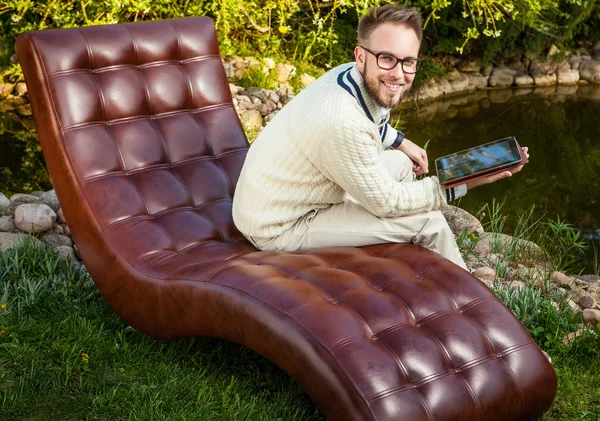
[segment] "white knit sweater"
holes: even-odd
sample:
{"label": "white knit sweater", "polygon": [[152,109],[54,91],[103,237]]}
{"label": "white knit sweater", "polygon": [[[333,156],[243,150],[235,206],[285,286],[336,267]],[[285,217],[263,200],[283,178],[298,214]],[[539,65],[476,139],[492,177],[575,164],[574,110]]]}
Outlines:
{"label": "white knit sweater", "polygon": [[233,201],[233,219],[237,227],[244,235],[259,238],[270,238],[278,236],[288,229],[300,218],[312,210],[326,208],[343,201],[345,191],[353,197],[369,211],[379,217],[394,217],[438,209],[446,204],[446,200],[453,198],[454,190],[447,192],[438,182],[437,177],[429,177],[413,182],[398,182],[392,178],[380,161],[383,135],[385,144],[391,144],[387,139],[386,127],[372,121],[376,106],[365,90],[363,80],[353,62],[333,69],[306,88],[283,108],[265,128],[250,148],[238,181]]}

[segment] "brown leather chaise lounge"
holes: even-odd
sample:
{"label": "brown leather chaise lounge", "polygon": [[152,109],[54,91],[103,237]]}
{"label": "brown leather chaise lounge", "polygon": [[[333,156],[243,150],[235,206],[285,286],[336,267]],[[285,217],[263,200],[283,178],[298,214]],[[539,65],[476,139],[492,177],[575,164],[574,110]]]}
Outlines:
{"label": "brown leather chaise lounge", "polygon": [[551,406],[558,382],[551,365],[518,320],[478,279],[435,253],[413,245],[390,244],[360,248],[331,248],[298,253],[258,252],[232,224],[232,195],[249,145],[232,104],[212,21],[204,16],[176,20],[34,32],[22,35],[17,42],[17,53],[24,71],[43,152],[60,202],[83,261],[106,300],[123,320],[142,332],[155,337],[214,336],[245,345],[277,364],[302,386],[330,421],[357,420],[527,420],[539,416]]}

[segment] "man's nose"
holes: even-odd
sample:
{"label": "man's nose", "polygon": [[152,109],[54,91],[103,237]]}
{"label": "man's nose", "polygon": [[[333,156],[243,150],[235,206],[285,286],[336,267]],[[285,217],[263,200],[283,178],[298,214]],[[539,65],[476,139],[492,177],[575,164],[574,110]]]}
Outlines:
{"label": "man's nose", "polygon": [[397,79],[403,79],[405,78],[405,74],[402,68],[402,63],[398,62],[396,66],[392,69],[389,71],[389,75],[394,78]]}

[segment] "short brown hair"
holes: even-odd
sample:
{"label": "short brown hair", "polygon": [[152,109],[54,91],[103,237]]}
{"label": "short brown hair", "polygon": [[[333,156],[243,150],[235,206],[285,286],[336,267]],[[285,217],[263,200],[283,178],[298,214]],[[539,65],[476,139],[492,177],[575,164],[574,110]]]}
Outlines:
{"label": "short brown hair", "polygon": [[359,44],[363,45],[367,40],[372,32],[381,24],[388,23],[403,24],[414,30],[418,38],[419,42],[422,40],[423,28],[422,18],[419,12],[413,8],[406,8],[397,4],[388,4],[383,6],[370,8],[366,15],[361,18],[358,27],[358,36]]}

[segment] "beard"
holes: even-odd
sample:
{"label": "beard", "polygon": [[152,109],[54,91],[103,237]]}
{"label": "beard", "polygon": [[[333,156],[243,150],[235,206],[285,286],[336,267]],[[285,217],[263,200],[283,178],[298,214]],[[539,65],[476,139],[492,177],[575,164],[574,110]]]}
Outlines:
{"label": "beard", "polygon": [[[406,88],[408,88],[407,84],[402,85],[401,90],[398,94],[389,92],[385,93],[381,93],[381,82],[376,78],[370,79],[368,75],[367,65],[365,61],[363,78],[365,82],[365,88],[375,103],[379,106],[388,109],[392,109],[398,106],[401,101]],[[388,83],[395,83],[393,81]]]}

